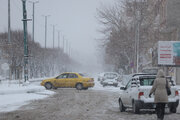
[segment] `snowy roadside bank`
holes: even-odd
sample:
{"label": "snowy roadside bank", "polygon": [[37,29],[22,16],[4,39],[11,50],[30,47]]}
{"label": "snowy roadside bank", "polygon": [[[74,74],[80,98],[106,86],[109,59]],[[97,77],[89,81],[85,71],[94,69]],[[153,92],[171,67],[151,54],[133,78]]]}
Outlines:
{"label": "snowy roadside bank", "polygon": [[0,95],[15,94],[27,93],[31,93],[40,92],[45,90],[45,88],[41,86],[37,86],[33,85],[23,86],[22,84],[18,85],[20,84],[10,84],[12,85],[6,84],[0,84]]}
{"label": "snowy roadside bank", "polygon": [[0,84],[0,112],[7,112],[12,111],[17,109],[23,105],[27,104],[32,100],[43,99],[53,94],[55,93],[52,91],[47,90],[43,87],[38,85],[30,84],[26,86],[24,86],[21,84]]}

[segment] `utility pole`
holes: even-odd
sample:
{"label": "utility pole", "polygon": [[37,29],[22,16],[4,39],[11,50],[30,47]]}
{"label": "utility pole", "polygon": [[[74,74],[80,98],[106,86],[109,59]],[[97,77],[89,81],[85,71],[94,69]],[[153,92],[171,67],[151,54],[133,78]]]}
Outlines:
{"label": "utility pole", "polygon": [[63,52],[65,52],[65,44],[64,46],[65,40],[63,35]]}
{"label": "utility pole", "polygon": [[[8,42],[10,49],[10,53],[12,53],[11,39],[11,18],[10,15],[11,17],[11,13],[10,9],[11,11],[10,6],[10,0],[8,0]],[[11,69],[10,71],[9,69],[9,78],[12,79]]]}
{"label": "utility pole", "polygon": [[58,31],[58,50],[60,47],[60,31]]}
{"label": "utility pole", "polygon": [[68,56],[68,40],[66,40],[66,52]]}
{"label": "utility pole", "polygon": [[69,58],[71,55],[71,44],[69,42]]}
{"label": "utility pole", "polygon": [[54,48],[54,41],[55,31],[54,33],[55,29],[55,25],[53,25],[53,50]]}
{"label": "utility pole", "polygon": [[10,0],[8,0],[8,41],[10,45],[11,39],[11,25],[10,12]]}
{"label": "utility pole", "polygon": [[140,19],[141,15],[140,17],[140,11],[137,11],[137,44],[136,42],[137,48],[137,74],[139,71],[139,46],[140,36],[139,38],[140,34],[140,21],[141,17]]}
{"label": "utility pole", "polygon": [[46,48],[47,36],[47,17],[51,16],[49,15],[44,16],[45,18],[45,50]]}
{"label": "utility pole", "polygon": [[24,82],[27,82],[28,80],[28,51],[27,36],[27,21],[31,19],[27,19],[26,3],[26,0],[22,0],[23,8],[23,21],[22,19],[23,23],[24,35]]}
{"label": "utility pole", "polygon": [[33,16],[32,14],[33,18],[32,31],[32,37],[33,41],[35,41],[34,38],[34,33],[35,27],[34,25],[35,21],[34,23],[35,19],[35,4],[39,2],[40,1],[34,1],[36,2],[30,1],[29,2],[33,4]]}
{"label": "utility pole", "polygon": [[55,34],[55,26],[57,25],[53,25],[53,48],[54,50],[54,46]]}

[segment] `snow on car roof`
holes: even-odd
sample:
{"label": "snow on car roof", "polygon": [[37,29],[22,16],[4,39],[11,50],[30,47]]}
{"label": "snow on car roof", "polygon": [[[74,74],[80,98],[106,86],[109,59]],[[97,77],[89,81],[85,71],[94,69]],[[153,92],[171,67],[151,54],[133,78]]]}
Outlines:
{"label": "snow on car roof", "polygon": [[139,73],[135,73],[137,74],[133,74],[132,77],[134,78],[138,78],[143,76],[147,76],[145,77],[150,76],[156,77],[156,75],[152,74]]}

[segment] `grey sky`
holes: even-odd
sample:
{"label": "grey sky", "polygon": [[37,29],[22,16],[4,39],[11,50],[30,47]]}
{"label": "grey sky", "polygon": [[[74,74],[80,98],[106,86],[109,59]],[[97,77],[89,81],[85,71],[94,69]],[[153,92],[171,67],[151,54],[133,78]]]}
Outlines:
{"label": "grey sky", "polygon": [[[97,30],[99,26],[97,21],[95,17],[96,15],[96,8],[100,7],[102,5],[100,4],[107,5],[113,3],[113,0],[39,0],[39,3],[35,5],[35,41],[38,42],[44,47],[44,17],[41,16],[44,15],[51,15],[48,19],[48,35],[47,44],[48,48],[53,46],[52,37],[53,39],[52,33],[53,31],[52,24],[57,24],[56,30],[58,28],[61,32],[61,46],[62,44],[62,35],[64,35],[66,40],[68,40],[73,50],[76,54],[79,59],[83,58],[82,59],[82,61],[86,61],[86,58],[95,60],[96,54],[97,41],[94,39],[99,37],[99,32],[98,34]],[[13,30],[18,29],[22,29],[22,1],[20,0],[11,0],[11,26]],[[0,24],[0,32],[8,31],[7,30],[7,23],[8,19],[7,14],[7,1],[9,0],[0,0],[0,17],[1,15]],[[27,0],[27,5],[26,3],[27,8],[28,18],[32,18],[32,4],[30,4]],[[29,33],[32,33],[32,22],[28,22],[28,29]],[[55,46],[57,46],[57,31],[55,34]]]}

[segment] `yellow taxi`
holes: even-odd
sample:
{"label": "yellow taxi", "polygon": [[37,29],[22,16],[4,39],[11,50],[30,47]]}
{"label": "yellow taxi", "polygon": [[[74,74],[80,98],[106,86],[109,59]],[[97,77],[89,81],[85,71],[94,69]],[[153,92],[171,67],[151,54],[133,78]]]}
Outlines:
{"label": "yellow taxi", "polygon": [[41,85],[45,87],[47,89],[56,89],[62,87],[66,87],[75,88],[79,90],[86,89],[90,88],[88,87],[93,87],[94,85],[94,80],[93,78],[85,77],[86,76],[80,73],[66,72],[67,73],[63,73],[58,76],[54,78],[46,79],[41,82]]}

